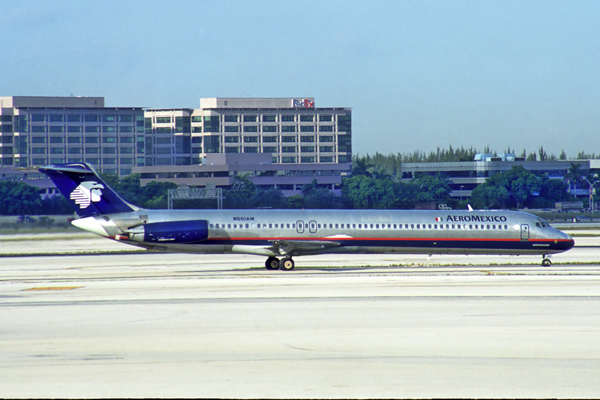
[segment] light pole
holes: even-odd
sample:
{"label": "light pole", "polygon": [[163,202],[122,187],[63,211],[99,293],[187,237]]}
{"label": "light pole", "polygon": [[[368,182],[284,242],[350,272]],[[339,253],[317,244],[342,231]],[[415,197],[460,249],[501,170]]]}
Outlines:
{"label": "light pole", "polygon": [[596,182],[592,183],[584,176],[581,176],[581,178],[587,182],[589,186],[589,199],[590,209],[593,214],[594,210],[594,204],[593,200],[594,190],[594,185],[600,181],[594,181]]}

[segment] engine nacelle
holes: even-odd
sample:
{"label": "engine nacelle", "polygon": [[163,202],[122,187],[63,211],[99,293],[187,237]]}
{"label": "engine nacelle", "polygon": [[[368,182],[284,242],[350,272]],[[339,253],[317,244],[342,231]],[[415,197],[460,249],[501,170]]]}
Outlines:
{"label": "engine nacelle", "polygon": [[175,221],[148,223],[126,231],[130,240],[141,242],[162,243],[190,243],[202,241],[207,239],[209,234],[208,225],[208,221],[204,220],[187,220],[183,221]]}

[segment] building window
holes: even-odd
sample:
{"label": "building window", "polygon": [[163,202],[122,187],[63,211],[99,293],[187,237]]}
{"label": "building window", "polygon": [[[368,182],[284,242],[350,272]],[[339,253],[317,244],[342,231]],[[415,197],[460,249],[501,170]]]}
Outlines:
{"label": "building window", "polygon": [[112,165],[116,164],[116,158],[103,158],[103,164],[108,165]]}
{"label": "building window", "polygon": [[236,115],[225,115],[224,120],[226,122],[238,122],[238,116]]}
{"label": "building window", "polygon": [[262,117],[262,121],[265,122],[276,122],[276,116],[274,115],[263,115]]}
{"label": "building window", "polygon": [[244,153],[258,153],[258,147],[252,146],[245,146],[244,149]]}
{"label": "building window", "polygon": [[301,146],[301,152],[313,152],[315,151],[315,147],[313,146]]}
{"label": "building window", "polygon": [[169,147],[165,148],[155,148],[155,154],[171,154],[171,150],[173,150]]}
{"label": "building window", "polygon": [[239,132],[239,126],[225,126],[225,132]]}
{"label": "building window", "polygon": [[319,158],[319,162],[324,163],[328,163],[333,162],[333,157],[331,156],[320,156]]}
{"label": "building window", "polygon": [[238,143],[239,141],[239,137],[237,136],[226,136],[224,140],[225,140],[225,143]]}
{"label": "building window", "polygon": [[116,148],[107,148],[105,147],[102,149],[103,153],[104,154],[116,154]]}
{"label": "building window", "polygon": [[277,147],[273,146],[263,146],[263,152],[266,153],[276,153],[277,151]]}
{"label": "building window", "polygon": [[123,115],[119,115],[119,122],[133,122],[133,115],[125,114]]}
{"label": "building window", "polygon": [[37,148],[33,147],[31,150],[32,154],[46,154],[46,148]]}
{"label": "building window", "polygon": [[333,152],[333,146],[319,146],[319,151],[322,152]]}
{"label": "building window", "polygon": [[309,156],[304,156],[306,157],[301,157],[301,163],[314,163],[315,157],[313,156],[307,157]]}
{"label": "building window", "polygon": [[116,143],[116,137],[103,137],[102,142],[105,143]]}
{"label": "building window", "polygon": [[296,127],[294,126],[281,126],[282,132],[294,132],[296,131]]}
{"label": "building window", "polygon": [[225,153],[239,153],[239,148],[237,147],[225,147]]}
{"label": "building window", "polygon": [[282,136],[282,142],[286,142],[288,143],[292,142],[296,142],[296,137],[294,136]]}
{"label": "building window", "polygon": [[202,137],[200,136],[196,136],[191,138],[191,142],[194,144],[202,144]]}
{"label": "building window", "polygon": [[312,126],[301,126],[300,129],[301,132],[314,132],[314,126],[310,125]]}
{"label": "building window", "polygon": [[64,138],[62,137],[51,137],[50,139],[50,143],[64,143]]}
{"label": "building window", "polygon": [[258,141],[258,137],[256,136],[244,136],[243,140],[245,144],[246,143],[257,143]]}
{"label": "building window", "polygon": [[193,133],[202,133],[202,127],[200,126],[195,126],[197,127],[193,127],[192,130]]}
{"label": "building window", "polygon": [[81,154],[81,148],[77,147],[69,147],[68,150],[68,154]]}
{"label": "building window", "polygon": [[81,143],[81,137],[68,137],[67,139],[67,143],[72,144],[77,144]]}
{"label": "building window", "polygon": [[333,142],[333,136],[320,136],[319,138],[319,142]]}
{"label": "building window", "polygon": [[98,122],[98,115],[94,114],[86,114],[84,118],[85,122]]}
{"label": "building window", "polygon": [[313,143],[315,141],[315,137],[313,136],[301,136],[301,142],[306,143]]}
{"label": "building window", "polygon": [[282,146],[282,152],[285,153],[295,153],[297,148],[296,146]]}
{"label": "building window", "polygon": [[99,131],[99,127],[97,126],[85,126],[85,133],[98,133]]}
{"label": "building window", "polygon": [[133,133],[133,130],[134,132],[133,126],[120,126],[119,128],[119,132],[124,133]]}
{"label": "building window", "polygon": [[64,153],[64,149],[62,148],[52,147],[50,150],[50,154],[62,154]]}
{"label": "building window", "polygon": [[32,114],[31,117],[31,122],[45,122],[45,114]]}
{"label": "building window", "polygon": [[53,133],[63,133],[64,131],[64,127],[62,126],[50,126],[50,132]]}
{"label": "building window", "polygon": [[98,165],[99,163],[99,158],[87,158],[85,159],[87,163]]}
{"label": "building window", "polygon": [[332,115],[319,115],[319,122],[331,122],[332,120]]}
{"label": "building window", "polygon": [[63,122],[63,115],[61,114],[50,114],[49,117],[49,122]]}
{"label": "building window", "polygon": [[278,136],[263,136],[262,139],[263,143],[276,143],[278,138],[276,137]]}
{"label": "building window", "polygon": [[85,137],[85,143],[88,144],[94,143],[99,143],[99,138],[97,137]]}
{"label": "building window", "polygon": [[133,137],[128,137],[122,136],[119,138],[119,142],[122,143],[133,143]]}
{"label": "building window", "polygon": [[85,150],[86,154],[98,154],[99,152],[99,148],[97,147],[86,147]]}
{"label": "building window", "polygon": [[102,128],[102,132],[107,133],[115,133],[116,131],[116,127],[114,126],[103,126]]}
{"label": "building window", "polygon": [[277,126],[263,126],[263,132],[277,132]]}
{"label": "building window", "polygon": [[281,117],[281,121],[284,122],[294,122],[295,120],[295,116],[293,115],[282,115]]}
{"label": "building window", "polygon": [[133,147],[121,147],[120,150],[121,153],[126,154],[133,154]]}
{"label": "building window", "polygon": [[31,132],[34,133],[45,133],[46,131],[46,126],[32,126],[31,128]]}
{"label": "building window", "polygon": [[116,116],[114,115],[109,114],[107,115],[102,115],[102,122],[116,122]]}
{"label": "building window", "polygon": [[333,132],[333,126],[319,126],[319,131],[322,132]]}
{"label": "building window", "polygon": [[172,159],[170,158],[157,158],[156,161],[156,165],[172,165]]}
{"label": "building window", "polygon": [[258,132],[258,127],[256,126],[244,126],[243,131],[246,132]]}
{"label": "building window", "polygon": [[192,116],[192,122],[202,122],[202,116]]}
{"label": "building window", "polygon": [[67,117],[67,122],[81,122],[81,115],[79,114],[68,114]]}
{"label": "building window", "polygon": [[159,127],[155,129],[155,132],[158,134],[168,134],[172,133],[172,128],[170,127]]}
{"label": "building window", "polygon": [[158,145],[171,144],[171,138],[169,137],[165,138],[156,138],[154,143]]}
{"label": "building window", "polygon": [[314,116],[312,115],[301,115],[300,117],[300,121],[303,122],[313,122],[314,120]]}
{"label": "building window", "polygon": [[132,165],[133,163],[133,158],[127,157],[120,159],[120,163],[123,164]]}
{"label": "building window", "polygon": [[243,122],[257,122],[257,116],[255,115],[244,115],[243,118]]}
{"label": "building window", "polygon": [[81,131],[81,126],[68,126],[67,128],[67,132],[70,133],[80,133]]}
{"label": "building window", "polygon": [[282,163],[295,163],[296,161],[296,157],[282,157]]}

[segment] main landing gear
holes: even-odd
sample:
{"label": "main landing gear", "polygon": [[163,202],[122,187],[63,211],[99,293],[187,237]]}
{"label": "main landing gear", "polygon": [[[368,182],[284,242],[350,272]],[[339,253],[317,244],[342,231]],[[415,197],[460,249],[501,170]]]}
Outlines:
{"label": "main landing gear", "polygon": [[542,263],[541,265],[545,267],[548,267],[552,264],[550,259],[545,257],[547,256],[545,255],[543,255]]}
{"label": "main landing gear", "polygon": [[295,264],[291,257],[287,257],[280,260],[275,257],[270,257],[266,260],[265,265],[268,270],[275,270],[279,269],[283,271],[289,271],[294,270]]}

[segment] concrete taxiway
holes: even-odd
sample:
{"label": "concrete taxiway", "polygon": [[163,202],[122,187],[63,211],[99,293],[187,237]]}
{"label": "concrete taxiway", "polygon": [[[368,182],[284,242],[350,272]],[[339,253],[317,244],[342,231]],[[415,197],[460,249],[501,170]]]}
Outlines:
{"label": "concrete taxiway", "polygon": [[[293,272],[266,271],[262,257],[238,255],[196,255],[143,253],[48,255],[44,245],[59,253],[74,238],[63,238],[28,247],[41,255],[0,257],[0,344],[0,397],[462,397],[598,397],[600,387],[600,253],[596,247],[580,247],[553,257],[553,267],[538,266],[541,257],[423,256],[349,255],[298,257]],[[12,240],[20,246],[27,247],[27,240]],[[123,245],[102,239],[111,246]]]}

